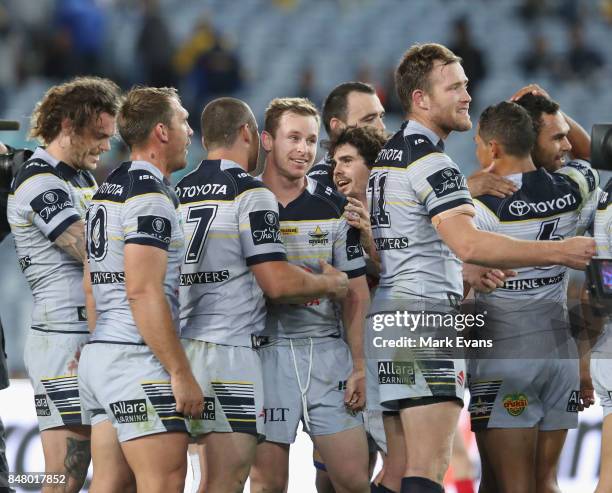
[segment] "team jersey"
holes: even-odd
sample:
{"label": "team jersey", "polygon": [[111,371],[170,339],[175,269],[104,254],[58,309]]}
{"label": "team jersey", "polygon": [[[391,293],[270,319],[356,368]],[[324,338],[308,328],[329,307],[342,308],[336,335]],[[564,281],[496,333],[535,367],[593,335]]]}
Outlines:
{"label": "team jersey", "polygon": [[333,181],[333,177],[331,157],[327,152],[324,157],[318,162],[314,164],[310,170],[308,171],[307,176],[311,178],[324,185],[336,190],[335,185]]}
{"label": "team jersey", "polygon": [[83,270],[82,264],[53,243],[73,223],[84,218],[87,207],[96,188],[95,180],[89,171],[77,170],[54,158],[44,148],[37,148],[32,156],[21,168],[13,181],[8,201],[7,215],[14,237],[19,264],[30,286],[33,296],[32,326],[59,332],[87,332],[84,294],[82,286]]}
{"label": "team jersey", "polygon": [[[594,236],[596,243],[596,257],[612,258],[612,180],[610,180],[600,194],[600,198],[595,216],[594,229]],[[612,322],[608,316],[603,333],[599,338],[593,350],[593,353],[602,353],[609,357],[612,352]]]}
{"label": "team jersey", "polygon": [[176,189],[180,201],[187,247],[183,260],[180,286],[181,318],[181,337],[221,344],[239,346],[251,346],[251,334],[258,335],[264,329],[265,313],[265,299],[250,267],[263,262],[287,260],[285,248],[280,237],[279,214],[276,199],[267,187],[244,171],[238,164],[227,160],[206,160],[179,182]]}
{"label": "team jersey", "polygon": [[[598,184],[598,175],[587,162],[573,161],[556,172],[551,174],[543,169],[505,177],[515,183],[519,190],[504,199],[486,195],[475,198],[476,215],[475,222],[479,229],[502,234],[522,240],[559,240],[576,236],[581,209],[591,201]],[[505,319],[487,325],[488,332],[493,335],[506,336],[566,328],[564,311],[566,300],[566,282],[567,270],[565,266],[556,265],[548,267],[531,267],[515,269],[518,275],[507,280],[503,286],[488,294],[476,293],[477,302],[498,311],[513,313]],[[521,319],[525,323],[516,323]]]}
{"label": "team jersey", "polygon": [[473,204],[464,178],[457,165],[443,152],[443,144],[433,131],[412,120],[402,123],[401,128],[387,143],[380,152],[371,170],[368,186],[371,207],[370,214],[375,245],[381,259],[381,270],[377,297],[428,299],[450,302],[454,306],[462,296],[462,263],[439,237],[431,219],[438,219],[448,210],[461,207],[469,214],[473,214]]}
{"label": "team jersey", "polygon": [[[343,216],[344,208],[347,201],[342,195],[306,176],[307,185],[302,194],[285,207],[279,204],[280,222],[282,238],[287,250],[287,257],[290,262],[310,272],[321,273],[319,259],[324,260],[337,269],[346,273],[349,279],[365,275],[365,263],[358,230],[350,227]],[[305,304],[269,304],[264,334],[272,337],[293,338],[339,336],[342,327],[340,307],[328,298],[313,299]]]}
{"label": "team jersey", "polygon": [[93,197],[91,205],[87,213],[86,238],[91,281],[96,304],[97,322],[91,341],[140,344],[144,342],[134,321],[126,294],[124,264],[124,249],[127,244],[137,244],[158,248],[167,252],[167,266],[163,285],[166,298],[169,304],[177,333],[179,308],[178,291],[180,268],[184,245],[184,238],[178,211],[178,199],[159,169],[144,160],[123,163],[112,172]]}

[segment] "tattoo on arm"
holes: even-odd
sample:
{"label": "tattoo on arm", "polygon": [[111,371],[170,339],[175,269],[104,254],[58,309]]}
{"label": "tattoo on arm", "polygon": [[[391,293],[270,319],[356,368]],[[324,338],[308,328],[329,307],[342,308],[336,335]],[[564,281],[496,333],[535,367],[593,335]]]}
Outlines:
{"label": "tattoo on arm", "polygon": [[78,220],[67,228],[63,233],[59,235],[55,241],[55,244],[75,259],[82,263],[86,261],[86,254],[84,230],[84,221]]}
{"label": "tattoo on arm", "polygon": [[72,477],[78,484],[83,484],[86,478],[89,465],[91,459],[90,446],[90,440],[81,440],[68,437],[67,439],[67,451],[64,463],[65,470],[68,476]]}

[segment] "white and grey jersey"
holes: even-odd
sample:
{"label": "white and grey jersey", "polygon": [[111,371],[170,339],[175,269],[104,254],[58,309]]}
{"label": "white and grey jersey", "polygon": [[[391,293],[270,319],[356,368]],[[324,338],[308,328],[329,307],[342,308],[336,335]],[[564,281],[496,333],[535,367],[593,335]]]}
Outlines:
{"label": "white and grey jersey", "polygon": [[280,237],[279,216],[276,198],[267,187],[244,171],[238,164],[227,160],[206,160],[177,184],[176,191],[179,198],[187,247],[183,260],[180,286],[181,316],[181,337],[220,344],[238,346],[251,346],[251,334],[259,335],[264,328],[265,304],[263,293],[250,269],[254,265],[265,262],[287,260],[285,248]]}
{"label": "white and grey jersey", "polygon": [[96,305],[97,319],[92,341],[117,343],[142,344],[143,339],[134,321],[126,294],[124,264],[124,249],[127,244],[137,244],[155,247],[167,251],[167,266],[164,282],[164,291],[169,304],[177,333],[179,309],[178,293],[180,269],[184,245],[184,238],[178,208],[178,200],[173,190],[159,169],[144,160],[123,163],[111,173],[95,194],[87,214],[86,238],[92,287]]}
{"label": "white and grey jersey", "polygon": [[440,238],[437,233],[432,220],[450,210],[462,206],[469,214],[473,212],[472,201],[464,177],[455,163],[443,152],[442,143],[433,131],[413,121],[407,121],[380,151],[371,171],[368,185],[372,229],[376,247],[381,259],[380,281],[376,297],[426,299],[450,302],[452,306],[463,296],[461,262]]}
{"label": "white and grey jersey", "polygon": [[[287,257],[290,262],[301,267],[309,272],[321,273],[319,260],[324,260],[337,269],[346,273],[350,279],[365,275],[365,262],[359,239],[359,231],[349,226],[343,214],[347,200],[340,194],[306,176],[307,186],[301,195],[284,207],[279,203],[280,220],[282,239],[287,249]],[[264,334],[272,337],[295,338],[335,336],[340,335],[342,325],[340,306],[328,298],[312,299],[304,304],[269,304]]]}
{"label": "white and grey jersey", "polygon": [[[477,213],[475,223],[479,229],[502,234],[518,239],[534,241],[559,240],[576,236],[581,209],[591,201],[598,184],[598,174],[585,162],[573,161],[556,172],[551,174],[543,169],[505,177],[517,184],[518,190],[508,197],[500,198],[487,195],[474,198]],[[487,324],[488,333],[505,337],[566,328],[565,320],[566,284],[567,268],[561,265],[544,267],[530,267],[515,269],[519,275],[506,281],[504,286],[488,294],[476,293],[476,301],[485,307],[510,313],[505,322]]]}
{"label": "white and grey jersey", "polygon": [[[612,178],[601,192],[595,217],[594,228],[594,236],[596,243],[596,257],[612,258]],[[609,358],[612,353],[612,321],[609,315],[602,333],[593,349],[593,354],[602,353]]]}
{"label": "white and grey jersey", "polygon": [[48,331],[61,332],[86,332],[85,300],[82,286],[83,274],[83,265],[53,243],[73,223],[84,218],[87,207],[96,189],[95,180],[89,171],[78,171],[53,157],[42,148],[37,148],[33,155],[21,168],[13,181],[9,197],[7,214],[13,235],[20,266],[31,288],[34,300],[32,315],[32,327]]}

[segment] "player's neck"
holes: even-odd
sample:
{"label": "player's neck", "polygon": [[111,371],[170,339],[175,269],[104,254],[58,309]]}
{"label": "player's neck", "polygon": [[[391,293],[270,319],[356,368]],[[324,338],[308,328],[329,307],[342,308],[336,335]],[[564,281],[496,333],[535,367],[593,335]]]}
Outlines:
{"label": "player's neck", "polygon": [[163,174],[165,178],[169,180],[172,172],[169,168],[167,160],[162,156],[160,151],[152,148],[144,148],[140,149],[133,149],[129,157],[131,161],[144,161],[149,163],[156,167]]}
{"label": "player's neck", "polygon": [[433,132],[441,139],[444,140],[449,136],[449,132],[444,130],[429,119],[426,115],[420,114],[411,113],[406,116],[407,120],[415,121]]}
{"label": "player's neck", "polygon": [[207,155],[207,160],[227,160],[232,161],[237,164],[246,171],[248,171],[248,157],[247,153],[240,150],[233,149],[227,148],[217,148],[219,149],[210,150]]}
{"label": "player's neck", "polygon": [[519,174],[537,170],[530,156],[524,157],[504,156],[504,157],[493,160],[493,166],[491,171],[496,174],[502,176],[506,176],[514,174]]}
{"label": "player's neck", "polygon": [[73,168],[76,169],[70,158],[70,146],[61,145],[60,139],[63,137],[59,136],[45,147],[45,151],[51,156],[59,161],[63,162]]}
{"label": "player's neck", "polygon": [[285,207],[289,203],[298,198],[307,186],[307,181],[306,177],[294,178],[288,177],[279,173],[273,163],[266,161],[264,173],[262,175],[262,180],[267,187],[273,192],[277,199],[277,201]]}

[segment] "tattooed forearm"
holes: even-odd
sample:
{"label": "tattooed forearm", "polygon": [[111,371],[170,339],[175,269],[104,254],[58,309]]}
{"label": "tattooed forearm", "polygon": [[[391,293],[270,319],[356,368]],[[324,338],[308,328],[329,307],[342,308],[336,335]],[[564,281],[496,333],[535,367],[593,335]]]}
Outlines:
{"label": "tattooed forearm", "polygon": [[91,459],[90,446],[90,440],[81,440],[69,437],[67,439],[67,451],[64,463],[65,470],[67,475],[74,479],[75,482],[81,485],[83,484],[86,478],[89,465]]}
{"label": "tattooed forearm", "polygon": [[63,233],[59,235],[55,241],[56,245],[74,258],[82,263],[86,261],[86,252],[84,232],[84,221],[78,220],[67,228]]}

